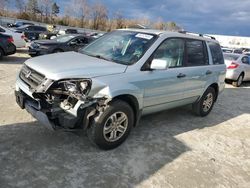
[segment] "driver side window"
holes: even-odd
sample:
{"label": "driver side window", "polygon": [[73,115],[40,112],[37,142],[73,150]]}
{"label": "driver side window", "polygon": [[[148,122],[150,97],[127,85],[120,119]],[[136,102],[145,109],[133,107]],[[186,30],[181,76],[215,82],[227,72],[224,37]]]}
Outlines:
{"label": "driver side window", "polygon": [[168,68],[179,67],[183,66],[184,53],[184,49],[185,43],[183,39],[174,38],[172,39],[168,39],[161,44],[155,52],[153,56],[153,59],[162,60],[166,61],[167,65]]}

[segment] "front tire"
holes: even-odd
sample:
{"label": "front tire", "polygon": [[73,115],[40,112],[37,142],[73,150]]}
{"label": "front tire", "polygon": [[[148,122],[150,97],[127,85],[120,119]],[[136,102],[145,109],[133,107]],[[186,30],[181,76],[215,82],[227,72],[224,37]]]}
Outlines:
{"label": "front tire", "polygon": [[232,84],[234,87],[240,87],[241,83],[242,84],[244,77],[243,73],[241,73],[236,81],[233,81]]}
{"label": "front tire", "polygon": [[131,107],[125,102],[120,100],[116,100],[112,102],[111,102],[104,112],[99,116],[97,120],[93,122],[87,130],[87,133],[89,140],[100,148],[106,150],[112,149],[117,147],[125,141],[129,134],[134,122],[134,113]]}
{"label": "front tire", "polygon": [[204,93],[203,95],[198,102],[194,103],[192,107],[193,107],[193,112],[197,115],[203,117],[208,115],[211,111],[214,105],[216,97],[216,93],[214,89],[215,88],[209,87]]}

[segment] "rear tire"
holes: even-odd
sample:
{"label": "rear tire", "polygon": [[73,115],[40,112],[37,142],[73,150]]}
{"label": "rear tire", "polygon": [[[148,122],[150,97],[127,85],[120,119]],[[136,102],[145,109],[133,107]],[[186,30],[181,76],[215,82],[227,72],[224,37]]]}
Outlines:
{"label": "rear tire", "polygon": [[90,141],[100,148],[106,150],[113,149],[117,147],[123,143],[125,141],[129,134],[134,122],[134,114],[132,108],[127,103],[120,100],[116,100],[112,102],[111,102],[104,112],[99,116],[97,120],[93,122],[87,130],[87,134]]}
{"label": "rear tire", "polygon": [[214,105],[216,97],[216,93],[214,89],[215,88],[209,87],[204,93],[200,100],[193,104],[193,112],[197,115],[203,117],[208,115],[211,111]]}
{"label": "rear tire", "polygon": [[234,87],[240,87],[241,83],[242,84],[244,77],[243,73],[241,73],[236,81],[233,81],[232,84]]}

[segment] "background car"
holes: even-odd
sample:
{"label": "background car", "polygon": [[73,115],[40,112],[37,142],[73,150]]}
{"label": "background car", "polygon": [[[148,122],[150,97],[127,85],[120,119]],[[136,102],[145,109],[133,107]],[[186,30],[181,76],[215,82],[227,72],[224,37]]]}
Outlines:
{"label": "background car", "polygon": [[24,36],[26,41],[30,41],[39,39],[39,34],[47,31],[47,29],[45,27],[32,25],[24,25],[26,26],[17,27],[15,31],[19,33],[23,33]]}
{"label": "background car", "polygon": [[0,58],[2,58],[4,56],[10,55],[15,53],[16,52],[16,48],[14,44],[13,45],[13,41],[14,41],[12,36],[0,33]]}
{"label": "background car", "polygon": [[55,31],[51,32],[47,31],[39,34],[39,38],[40,40],[45,39],[51,39],[51,37],[55,37],[56,38],[58,34],[58,31]]}
{"label": "background car", "polygon": [[60,29],[58,33],[58,35],[72,34],[76,34],[79,32],[75,29]]}
{"label": "background car", "polygon": [[26,45],[26,43],[24,39],[22,34],[21,33],[17,33],[12,30],[9,29],[2,26],[0,26],[0,33],[5,33],[3,34],[11,35],[13,37],[14,41],[14,43],[13,41],[14,45],[18,48],[25,47]]}
{"label": "background car", "polygon": [[77,35],[63,35],[51,40],[39,40],[33,41],[29,47],[29,52],[30,56],[34,56],[47,54],[54,53],[69,51],[78,51],[78,49],[83,47],[88,44],[94,40],[94,38],[85,36],[83,35],[75,34]]}
{"label": "background car", "polygon": [[249,81],[250,79],[250,57],[244,54],[228,53],[223,53],[224,57],[225,63],[227,67],[226,78],[226,80],[230,80],[235,87],[239,87],[242,83],[244,81]]}
{"label": "background car", "polygon": [[15,28],[26,25],[35,25],[33,23],[27,22],[17,22],[13,24],[8,23],[10,24],[7,24],[8,27],[14,27]]}

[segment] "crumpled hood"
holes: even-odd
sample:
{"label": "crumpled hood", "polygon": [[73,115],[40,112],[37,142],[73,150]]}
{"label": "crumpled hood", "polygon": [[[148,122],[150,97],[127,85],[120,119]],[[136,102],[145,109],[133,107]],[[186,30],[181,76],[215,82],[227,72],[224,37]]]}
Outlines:
{"label": "crumpled hood", "polygon": [[45,76],[50,79],[57,80],[69,78],[90,78],[108,75],[121,73],[125,72],[127,66],[92,57],[80,53],[74,52],[63,52],[65,53],[60,53],[41,56],[29,59],[24,63],[29,67],[37,71]]}

